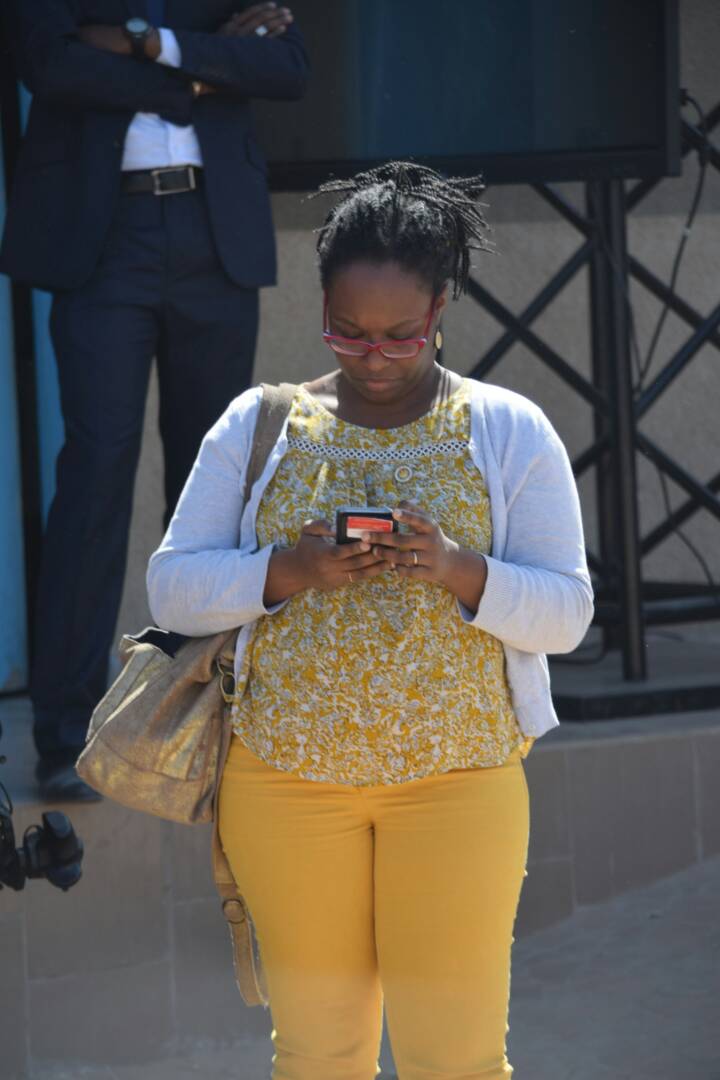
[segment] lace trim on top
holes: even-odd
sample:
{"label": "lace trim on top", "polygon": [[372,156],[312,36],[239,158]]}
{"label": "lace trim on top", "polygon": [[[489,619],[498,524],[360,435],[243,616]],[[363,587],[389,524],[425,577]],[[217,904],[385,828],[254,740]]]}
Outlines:
{"label": "lace trim on top", "polygon": [[304,453],[326,457],[332,460],[345,461],[351,460],[358,461],[370,460],[384,462],[394,461],[417,460],[424,457],[437,455],[456,456],[467,449],[467,442],[459,439],[449,439],[444,441],[422,443],[415,446],[408,446],[361,448],[342,446],[317,442],[307,438],[290,435],[288,439],[288,447]]}

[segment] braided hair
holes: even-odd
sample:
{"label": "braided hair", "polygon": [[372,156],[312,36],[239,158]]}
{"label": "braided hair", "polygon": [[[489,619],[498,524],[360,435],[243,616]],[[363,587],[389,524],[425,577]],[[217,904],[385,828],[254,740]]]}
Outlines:
{"label": "braided hair", "polygon": [[493,251],[493,244],[483,237],[488,226],[477,200],[484,188],[481,177],[445,178],[430,168],[413,163],[393,161],[345,180],[333,180],[323,184],[309,197],[338,192],[345,195],[330,211],[318,234],[317,247],[322,285],[325,289],[336,272],[342,267],[359,260],[381,263],[391,261],[416,274],[438,295],[450,280],[453,284],[453,298],[457,299],[467,286],[471,250]]}

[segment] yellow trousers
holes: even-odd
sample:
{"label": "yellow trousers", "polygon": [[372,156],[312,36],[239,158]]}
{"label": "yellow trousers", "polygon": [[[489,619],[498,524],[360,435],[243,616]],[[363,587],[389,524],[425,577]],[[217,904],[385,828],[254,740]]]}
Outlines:
{"label": "yellow trousers", "polygon": [[372,1080],[377,1075],[384,1003],[392,1049],[400,1080],[508,1080],[513,1070],[505,1056],[514,922],[525,871],[529,830],[529,799],[523,764],[517,750],[499,767],[463,769],[398,784],[361,787],[310,781],[266,765],[234,735],[220,790],[220,835],[233,872],[250,908],[267,977],[273,1028],[273,1080]]}

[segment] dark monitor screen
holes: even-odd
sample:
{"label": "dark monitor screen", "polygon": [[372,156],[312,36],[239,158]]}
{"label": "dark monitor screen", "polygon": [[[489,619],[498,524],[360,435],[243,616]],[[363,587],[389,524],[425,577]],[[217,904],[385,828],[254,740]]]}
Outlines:
{"label": "dark monitor screen", "polygon": [[660,175],[679,171],[679,110],[677,76],[677,12],[674,0],[456,0],[452,5],[422,0],[299,0],[291,6],[306,39],[312,67],[308,93],[300,103],[257,103],[259,135],[271,165],[273,186],[298,188],[387,159],[411,157],[443,169],[484,172],[489,182]]}

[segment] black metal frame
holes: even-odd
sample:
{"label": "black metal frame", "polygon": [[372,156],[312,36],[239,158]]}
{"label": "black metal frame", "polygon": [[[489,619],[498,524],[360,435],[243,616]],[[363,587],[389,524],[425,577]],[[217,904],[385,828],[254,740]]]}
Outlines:
{"label": "black metal frame", "polygon": [[[645,625],[720,618],[720,592],[709,585],[642,581],[641,560],[674,530],[702,508],[720,521],[720,471],[703,483],[638,428],[638,421],[663,395],[706,342],[720,349],[720,304],[705,318],[626,250],[626,216],[661,180],[642,180],[626,192],[622,179],[589,181],[586,185],[586,210],[583,214],[547,184],[532,185],[535,191],[583,236],[581,245],[519,315],[514,314],[475,279],[470,281],[469,294],[506,329],[469,374],[483,380],[515,343],[521,342],[594,409],[595,440],[572,463],[577,479],[595,465],[600,551],[588,551],[588,563],[597,580],[595,624],[602,627],[605,647],[622,649],[624,678],[631,680],[645,680]],[[685,343],[668,360],[645,389],[633,390],[630,342],[628,278],[632,277],[693,329]],[[593,379],[590,383],[532,329],[532,324],[576,275],[585,266],[589,267]],[[636,456],[639,451],[688,495],[685,501],[642,537],[639,532],[637,509]],[[705,146],[703,134],[698,127],[682,120],[682,157]],[[707,116],[707,133],[720,124],[720,102]],[[708,149],[708,166],[720,170],[720,151]]]}

